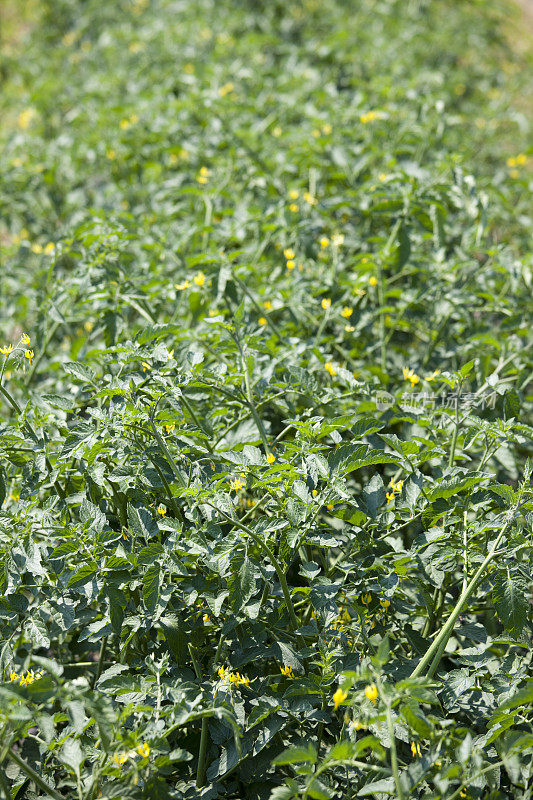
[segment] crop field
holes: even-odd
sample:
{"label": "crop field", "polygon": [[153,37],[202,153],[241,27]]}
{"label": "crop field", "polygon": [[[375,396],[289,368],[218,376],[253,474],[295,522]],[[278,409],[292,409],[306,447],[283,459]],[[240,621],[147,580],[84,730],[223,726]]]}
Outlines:
{"label": "crop field", "polygon": [[3,0],[0,45],[0,799],[263,800],[533,800],[533,489],[533,313],[531,92],[533,52],[525,31],[518,47],[509,32],[527,24],[506,0]]}

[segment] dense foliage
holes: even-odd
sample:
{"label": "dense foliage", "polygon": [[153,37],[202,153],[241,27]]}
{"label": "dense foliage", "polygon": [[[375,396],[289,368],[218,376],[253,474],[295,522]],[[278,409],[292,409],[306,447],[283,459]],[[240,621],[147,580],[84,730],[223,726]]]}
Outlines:
{"label": "dense foliage", "polygon": [[0,358],[0,794],[5,797],[302,800],[309,798],[532,798],[533,754],[530,593],[532,556],[532,258],[527,256],[530,168],[523,89],[526,60],[512,51],[500,31],[509,7],[493,1],[425,0],[43,0],[26,48],[5,48],[1,63],[2,99]]}

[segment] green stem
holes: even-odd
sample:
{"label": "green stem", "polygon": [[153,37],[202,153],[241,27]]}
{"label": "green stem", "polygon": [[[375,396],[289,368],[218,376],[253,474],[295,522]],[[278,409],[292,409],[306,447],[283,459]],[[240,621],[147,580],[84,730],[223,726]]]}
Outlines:
{"label": "green stem", "polygon": [[93,684],[93,690],[101,676],[104,663],[108,637],[106,635],[102,641],[99,654],[99,658],[97,668]]}
{"label": "green stem", "polygon": [[209,434],[203,425],[199,420],[191,405],[185,396],[183,392],[181,394],[181,400],[189,412],[193,420],[197,426],[199,430],[203,432],[207,439],[206,444],[211,454],[213,453],[213,449],[209,441]]}
{"label": "green stem", "polygon": [[19,767],[28,777],[32,781],[49,797],[53,798],[53,800],[64,800],[63,796],[59,794],[43,780],[39,774],[16,753],[10,748],[7,752],[7,757],[16,763]]}
{"label": "green stem", "polygon": [[437,668],[445,648],[452,634],[456,621],[481,579],[487,567],[495,557],[498,545],[512,522],[510,518],[505,524],[496,538],[489,552],[460,596],[454,609],[438,635],[433,642],[424,656],[411,674],[412,678],[421,676],[429,665],[427,674],[430,678]]}
{"label": "green stem", "polygon": [[404,797],[401,784],[398,763],[396,747],[395,735],[390,706],[387,701],[385,705],[388,731],[390,740],[391,760],[391,767],[395,785],[396,787],[397,800],[403,800]]}
{"label": "green stem", "polygon": [[[196,783],[197,788],[202,788],[206,782],[206,758],[207,746],[208,724],[208,717],[203,717],[202,719],[198,761]],[[197,679],[201,684],[202,680],[201,666],[198,661],[192,645],[189,644],[188,648],[190,653]]]}

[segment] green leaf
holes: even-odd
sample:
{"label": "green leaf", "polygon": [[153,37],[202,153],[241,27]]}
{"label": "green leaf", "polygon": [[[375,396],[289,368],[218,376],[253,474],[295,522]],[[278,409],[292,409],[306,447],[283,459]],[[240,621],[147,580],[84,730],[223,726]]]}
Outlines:
{"label": "green leaf", "polygon": [[295,746],[287,748],[271,762],[275,765],[281,765],[301,763],[303,762],[316,764],[317,758],[316,748],[310,743],[307,748]]}
{"label": "green leaf", "polygon": [[499,617],[508,632],[515,636],[520,636],[526,622],[528,607],[528,588],[527,581],[518,573],[512,574],[508,566],[506,569],[497,573],[493,578],[493,586],[492,595],[494,604]]}
{"label": "green leaf", "polygon": [[148,567],[143,577],[143,599],[146,607],[149,613],[153,614],[158,604],[160,591],[160,567],[156,563]]}

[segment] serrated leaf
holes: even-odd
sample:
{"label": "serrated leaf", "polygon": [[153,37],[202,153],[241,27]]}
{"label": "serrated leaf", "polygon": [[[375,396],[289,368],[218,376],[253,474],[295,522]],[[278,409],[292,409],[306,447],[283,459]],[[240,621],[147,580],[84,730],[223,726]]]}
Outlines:
{"label": "serrated leaf", "polygon": [[518,573],[512,574],[508,566],[504,571],[498,572],[493,579],[493,589],[492,594],[494,605],[499,617],[508,632],[516,636],[520,635],[526,622],[528,607],[528,589],[526,580]]}
{"label": "serrated leaf", "polygon": [[153,614],[155,611],[158,603],[160,591],[160,568],[158,564],[153,564],[148,567],[143,577],[143,599],[146,607],[149,613]]}

